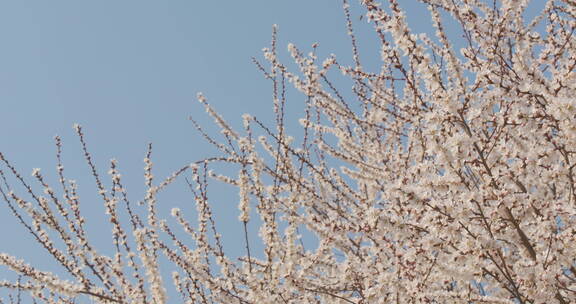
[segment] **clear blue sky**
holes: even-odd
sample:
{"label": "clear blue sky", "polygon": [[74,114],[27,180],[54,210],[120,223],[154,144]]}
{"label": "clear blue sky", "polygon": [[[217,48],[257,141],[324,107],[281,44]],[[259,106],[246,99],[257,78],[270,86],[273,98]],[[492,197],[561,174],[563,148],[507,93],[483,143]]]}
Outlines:
{"label": "clear blue sky", "polygon": [[[52,137],[57,134],[63,138],[65,167],[69,177],[79,182],[89,227],[96,242],[107,250],[110,227],[103,215],[104,209],[94,192],[95,188],[72,128],[73,122],[84,126],[89,146],[102,175],[106,174],[109,159],[116,158],[133,202],[142,199],[143,159],[147,142],[153,142],[156,177],[161,177],[186,164],[215,153],[203,140],[186,118],[191,115],[207,126],[212,125],[194,96],[202,90],[213,105],[236,126],[240,126],[240,115],[249,112],[261,117],[272,116],[270,86],[250,60],[252,55],[261,60],[261,49],[269,45],[272,24],[279,24],[279,52],[288,63],[286,46],[289,41],[308,52],[313,42],[319,42],[319,60],[334,52],[341,62],[351,63],[351,54],[340,1],[317,0],[173,1],[126,0],[122,1],[0,1],[0,150],[28,179],[33,168],[40,167],[51,182],[55,182],[55,149]],[[44,258],[46,254],[3,207],[0,212],[0,250],[23,258],[45,270],[58,271],[58,267]],[[237,255],[244,254],[236,208],[237,193],[225,190],[213,193],[213,203],[227,250]],[[161,216],[167,217],[172,206],[194,211],[182,180],[160,201]],[[429,15],[425,8],[411,0],[401,1],[408,10],[409,25],[417,32],[430,31]],[[291,112],[287,119],[297,121],[302,96],[293,93],[289,98]],[[361,58],[365,66],[378,63],[378,49],[367,47]],[[367,33],[368,25],[357,18],[364,12],[351,0],[358,31]],[[374,36],[370,33],[359,35],[361,45],[373,46]],[[449,31],[457,32],[452,23]]]}

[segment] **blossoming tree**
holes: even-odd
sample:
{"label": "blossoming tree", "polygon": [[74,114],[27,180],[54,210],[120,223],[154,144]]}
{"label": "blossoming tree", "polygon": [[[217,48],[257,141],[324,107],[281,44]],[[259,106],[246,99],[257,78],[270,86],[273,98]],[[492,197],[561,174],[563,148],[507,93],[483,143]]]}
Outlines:
{"label": "blossoming tree", "polygon": [[[114,256],[101,254],[87,238],[76,185],[65,177],[60,155],[61,141],[56,137],[58,186],[52,188],[38,169],[31,172],[35,182],[30,184],[2,154],[0,194],[8,209],[63,268],[69,280],[33,267],[13,256],[0,253],[0,263],[21,276],[18,281],[1,281],[0,286],[48,303],[72,303],[85,298],[98,303],[399,303],[576,303],[576,99],[576,2],[572,0],[550,0],[533,20],[523,17],[529,0],[420,0],[429,6],[436,37],[411,33],[397,0],[387,0],[386,6],[371,0],[360,1],[378,39],[382,64],[374,74],[362,66],[347,1],[343,1],[355,64],[344,67],[334,55],[319,63],[314,50],[308,56],[292,45],[287,46],[299,70],[291,72],[277,57],[275,29],[271,47],[263,50],[267,64],[256,63],[272,84],[276,126],[271,128],[254,116],[243,115],[244,130],[234,130],[207,102],[202,94],[198,98],[221,129],[224,140],[217,140],[196,123],[198,129],[222,154],[190,164],[160,182],[153,179],[150,149],[145,160],[146,194],[141,208],[128,199],[114,159],[110,164],[111,187],[107,188],[89,153],[81,126],[75,128],[113,229]],[[245,255],[236,261],[225,254],[206,190],[208,181],[216,179],[235,186],[239,193],[240,225],[258,220],[263,252],[252,253],[247,229]],[[197,226],[191,224],[184,213],[174,208],[170,222],[157,216],[157,194],[175,180],[186,176],[197,207]],[[306,96],[305,115],[300,120],[304,136],[296,140],[288,134],[284,118],[285,90],[290,84]],[[444,18],[451,18],[461,25],[465,47],[456,50],[444,30]],[[352,94],[344,94],[329,77],[331,69],[339,71],[353,82]],[[208,169],[216,161],[240,168],[235,176],[223,176]],[[302,246],[301,234],[314,234],[318,241],[314,249]],[[7,175],[25,187],[25,193],[14,192]],[[184,232],[196,245],[188,247],[178,236]],[[168,297],[167,285],[172,284],[179,294]],[[164,275],[166,268],[173,272],[171,278]]]}

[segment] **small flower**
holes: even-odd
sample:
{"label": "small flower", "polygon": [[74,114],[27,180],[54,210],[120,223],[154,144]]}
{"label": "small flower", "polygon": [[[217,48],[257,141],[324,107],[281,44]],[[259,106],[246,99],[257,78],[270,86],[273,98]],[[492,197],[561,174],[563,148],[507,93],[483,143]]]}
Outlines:
{"label": "small flower", "polygon": [[34,168],[32,171],[31,175],[35,177],[40,175],[40,170],[42,169],[38,168]]}

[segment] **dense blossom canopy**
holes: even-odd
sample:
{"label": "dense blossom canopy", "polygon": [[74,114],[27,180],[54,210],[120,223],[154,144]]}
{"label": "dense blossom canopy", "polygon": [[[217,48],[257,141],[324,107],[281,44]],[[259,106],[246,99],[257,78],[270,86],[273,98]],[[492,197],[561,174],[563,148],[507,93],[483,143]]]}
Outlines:
{"label": "dense blossom canopy", "polygon": [[[0,195],[9,209],[73,279],[68,281],[33,267],[8,254],[0,254],[0,262],[21,276],[21,280],[0,282],[0,286],[27,292],[37,300],[49,303],[72,303],[80,297],[99,303],[430,303],[576,303],[576,185],[575,181],[576,153],[576,4],[573,0],[549,0],[536,18],[524,18],[528,0],[426,0],[437,35],[415,34],[408,26],[398,0],[378,1],[362,0],[366,17],[379,41],[381,64],[376,74],[363,67],[347,0],[344,8],[353,54],[353,65],[343,66],[335,55],[318,60],[315,44],[308,56],[291,43],[287,48],[300,70],[291,72],[278,58],[275,27],[271,47],[263,50],[266,64],[255,62],[272,84],[276,126],[271,128],[254,116],[243,115],[244,130],[235,130],[210,106],[203,94],[197,97],[222,130],[223,140],[217,140],[196,123],[199,132],[222,153],[185,167],[158,183],[153,176],[150,149],[145,161],[146,194],[140,207],[129,202],[115,160],[110,163],[111,188],[106,189],[87,149],[81,126],[75,126],[113,229],[115,256],[102,255],[87,239],[75,182],[66,179],[60,157],[61,141],[57,137],[59,189],[51,188],[38,169],[31,172],[39,187],[28,183],[2,154]],[[250,221],[259,220],[263,253],[251,252],[250,235],[246,229],[246,255],[236,261],[225,254],[207,195],[207,182],[216,179],[238,188],[239,221],[245,230]],[[184,211],[173,209],[171,222],[157,216],[157,193],[185,174],[197,206],[197,226],[190,224]],[[286,86],[297,88],[306,100],[300,140],[289,136],[285,123]],[[461,25],[465,47],[456,49],[444,30],[444,18],[451,18]],[[330,78],[332,69],[340,72],[353,82],[352,94],[343,92]],[[215,161],[239,168],[236,176],[223,176],[209,169]],[[7,181],[6,175],[15,177],[29,193],[18,194]],[[319,243],[305,247],[300,240],[304,233],[315,235]],[[162,276],[162,260],[171,262],[172,278]],[[184,233],[196,243],[189,248],[178,236]],[[166,286],[173,283],[180,296],[168,295]],[[126,219],[119,215],[118,209],[128,210]]]}

